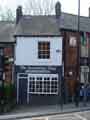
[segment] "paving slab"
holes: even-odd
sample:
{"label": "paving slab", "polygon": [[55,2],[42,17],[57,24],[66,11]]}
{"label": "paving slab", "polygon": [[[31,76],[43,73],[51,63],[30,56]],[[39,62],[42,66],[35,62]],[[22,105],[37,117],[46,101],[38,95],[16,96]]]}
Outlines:
{"label": "paving slab", "polygon": [[[18,106],[10,112],[0,116],[0,120],[7,120],[5,119],[9,120],[13,118],[14,119],[29,118],[34,117],[38,117],[42,116],[40,117],[47,115],[55,115],[69,113],[78,112],[88,110],[90,110],[90,104],[87,104],[87,106],[83,106],[82,102],[79,106],[80,107],[75,107],[75,105],[73,104],[64,105],[62,108],[60,105],[54,105],[40,106],[33,106],[35,107],[26,106],[22,105],[24,106]],[[78,118],[76,119],[78,120]]]}

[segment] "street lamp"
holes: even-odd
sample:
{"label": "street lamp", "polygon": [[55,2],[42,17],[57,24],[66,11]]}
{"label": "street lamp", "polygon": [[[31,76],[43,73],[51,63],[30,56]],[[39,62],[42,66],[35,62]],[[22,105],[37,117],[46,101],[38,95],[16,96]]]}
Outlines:
{"label": "street lamp", "polygon": [[78,32],[80,32],[80,0],[78,0]]}
{"label": "street lamp", "polygon": [[77,72],[76,88],[75,89],[75,104],[78,108],[79,104],[79,95],[80,97],[79,92],[80,88],[79,90],[80,86],[80,0],[78,0],[78,9],[77,22],[77,29],[78,35],[77,39],[78,37],[77,44],[77,67],[76,65],[77,69],[76,73]]}

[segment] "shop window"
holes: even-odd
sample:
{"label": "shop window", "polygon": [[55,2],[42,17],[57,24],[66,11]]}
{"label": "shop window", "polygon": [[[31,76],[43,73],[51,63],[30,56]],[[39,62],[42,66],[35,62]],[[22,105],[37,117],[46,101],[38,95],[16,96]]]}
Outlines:
{"label": "shop window", "polygon": [[[39,76],[41,77],[35,77],[37,79],[29,79],[29,92],[33,94],[58,94],[58,77],[54,76],[56,77],[52,76],[54,77],[46,77],[48,76],[45,77],[41,76],[43,77]],[[33,77],[29,77],[32,78],[33,78]]]}
{"label": "shop window", "polygon": [[41,59],[49,59],[50,57],[50,42],[44,41],[46,42],[44,42],[40,41],[42,42],[38,42],[38,58]]}

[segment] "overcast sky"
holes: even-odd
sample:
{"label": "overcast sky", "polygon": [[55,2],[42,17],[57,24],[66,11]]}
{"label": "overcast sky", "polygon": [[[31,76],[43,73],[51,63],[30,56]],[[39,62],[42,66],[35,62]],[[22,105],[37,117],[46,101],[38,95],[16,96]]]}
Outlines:
{"label": "overcast sky", "polygon": [[[73,14],[77,14],[78,12],[78,0],[59,0],[58,1],[59,1],[61,2],[62,6],[62,11],[65,12]],[[10,8],[13,10],[15,10],[18,5],[20,5],[24,6],[25,3],[26,5],[27,0],[0,0],[0,4],[2,7],[3,8],[7,8],[5,7]],[[81,6],[80,10],[82,11],[79,13],[83,16],[88,16],[88,9],[90,5],[90,0],[81,0]],[[58,0],[54,0],[56,1],[55,2],[57,1]]]}

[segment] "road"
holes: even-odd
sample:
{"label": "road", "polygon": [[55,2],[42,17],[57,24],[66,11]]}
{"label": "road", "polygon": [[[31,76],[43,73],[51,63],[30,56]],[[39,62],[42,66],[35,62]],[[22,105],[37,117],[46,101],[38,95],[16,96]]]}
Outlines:
{"label": "road", "polygon": [[90,111],[86,111],[82,112],[78,112],[66,114],[50,115],[50,116],[36,117],[23,119],[18,119],[21,120],[90,120]]}

